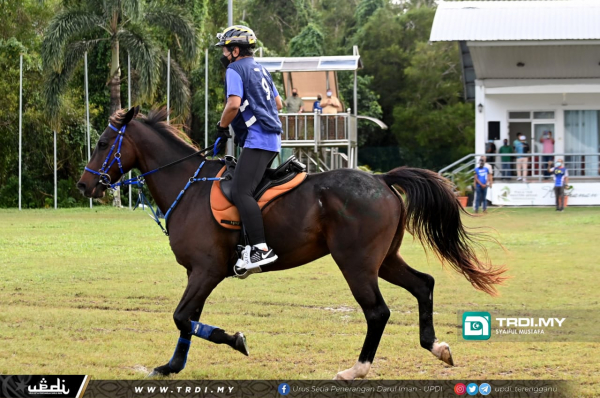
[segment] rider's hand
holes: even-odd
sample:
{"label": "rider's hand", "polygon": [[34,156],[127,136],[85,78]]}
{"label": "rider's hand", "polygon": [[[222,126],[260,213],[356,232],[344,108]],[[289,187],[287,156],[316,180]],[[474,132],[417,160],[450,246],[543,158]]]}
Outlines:
{"label": "rider's hand", "polygon": [[217,135],[218,143],[216,143],[215,151],[214,154],[218,153],[226,147],[228,139],[231,138],[231,135],[228,127],[221,127],[220,123],[221,122],[217,123]]}

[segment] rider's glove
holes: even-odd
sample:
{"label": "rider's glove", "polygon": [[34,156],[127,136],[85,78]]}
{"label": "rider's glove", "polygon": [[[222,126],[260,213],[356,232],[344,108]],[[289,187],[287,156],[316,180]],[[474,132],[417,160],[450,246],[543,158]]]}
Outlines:
{"label": "rider's glove", "polygon": [[220,123],[217,123],[217,141],[215,142],[215,146],[213,152],[214,156],[215,155],[225,148],[228,140],[231,136],[230,132],[228,127],[222,127],[221,128]]}

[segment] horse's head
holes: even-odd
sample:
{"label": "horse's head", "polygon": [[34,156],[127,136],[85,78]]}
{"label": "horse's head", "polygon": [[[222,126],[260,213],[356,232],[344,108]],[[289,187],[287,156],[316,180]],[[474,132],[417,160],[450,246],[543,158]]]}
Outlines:
{"label": "horse's head", "polygon": [[132,141],[126,137],[127,126],[137,115],[139,111],[139,106],[132,108],[127,112],[118,111],[111,117],[108,126],[100,137],[82,176],[76,185],[85,197],[101,198],[110,184],[118,181],[124,173],[132,169],[135,162],[135,152]]}

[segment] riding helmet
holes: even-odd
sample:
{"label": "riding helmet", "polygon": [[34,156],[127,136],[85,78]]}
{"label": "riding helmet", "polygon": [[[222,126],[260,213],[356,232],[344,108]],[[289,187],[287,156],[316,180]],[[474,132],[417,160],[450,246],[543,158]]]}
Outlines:
{"label": "riding helmet", "polygon": [[220,41],[215,45],[220,47],[225,46],[244,46],[253,48],[256,44],[257,39],[255,34],[253,30],[246,26],[242,25],[234,25],[225,29],[224,31],[217,34],[217,39]]}

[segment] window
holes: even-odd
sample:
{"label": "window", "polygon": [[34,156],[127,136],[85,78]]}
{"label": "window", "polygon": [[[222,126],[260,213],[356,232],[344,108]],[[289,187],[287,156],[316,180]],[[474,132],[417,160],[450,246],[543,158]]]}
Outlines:
{"label": "window", "polygon": [[524,112],[522,111],[518,112],[509,112],[509,119],[531,119],[531,112],[527,111]]}
{"label": "window", "polygon": [[554,119],[554,112],[552,111],[541,111],[539,112],[533,112],[534,118],[535,119]]}
{"label": "window", "polygon": [[598,152],[600,151],[600,112],[592,110],[566,110],[564,123],[565,129],[565,153],[578,154],[576,155],[566,156],[565,160],[570,174],[581,176],[598,176],[599,162]]}

